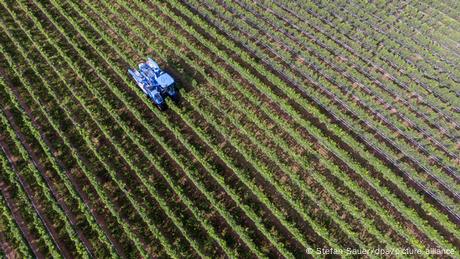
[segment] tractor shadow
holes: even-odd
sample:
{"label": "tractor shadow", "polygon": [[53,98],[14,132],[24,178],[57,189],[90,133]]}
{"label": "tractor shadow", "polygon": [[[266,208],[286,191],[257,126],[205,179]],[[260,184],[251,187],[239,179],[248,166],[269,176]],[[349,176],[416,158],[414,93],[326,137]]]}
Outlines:
{"label": "tractor shadow", "polygon": [[182,103],[183,97],[181,93],[187,93],[192,92],[197,89],[196,85],[206,82],[205,78],[201,74],[196,71],[189,65],[182,61],[180,61],[172,56],[168,57],[168,63],[164,65],[164,70],[168,73],[174,78],[176,82],[175,86],[178,92],[178,96],[175,102],[178,107],[182,108]]}

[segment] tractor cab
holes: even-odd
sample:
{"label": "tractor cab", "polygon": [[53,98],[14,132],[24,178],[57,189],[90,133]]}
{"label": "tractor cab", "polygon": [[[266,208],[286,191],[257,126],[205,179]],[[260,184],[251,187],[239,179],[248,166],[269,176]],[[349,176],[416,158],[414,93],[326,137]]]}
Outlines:
{"label": "tractor cab", "polygon": [[153,70],[154,77],[158,85],[160,86],[162,94],[170,96],[173,100],[173,101],[177,101],[178,95],[177,97],[177,93],[175,89],[175,82],[173,78],[167,73],[159,68],[158,64],[150,58],[148,58],[146,63],[151,69],[152,72]]}
{"label": "tractor cab", "polygon": [[167,94],[169,96],[175,101],[177,100],[177,93],[175,89],[175,82],[173,78],[168,74],[164,72],[162,72],[156,79],[161,89],[163,94]]}

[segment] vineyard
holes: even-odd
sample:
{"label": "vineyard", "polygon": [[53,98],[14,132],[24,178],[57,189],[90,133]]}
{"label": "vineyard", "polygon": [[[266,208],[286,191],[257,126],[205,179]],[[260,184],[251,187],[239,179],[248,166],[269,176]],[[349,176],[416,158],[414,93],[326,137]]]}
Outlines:
{"label": "vineyard", "polygon": [[[460,2],[455,0],[373,1],[191,0],[152,1],[30,0],[1,0],[0,8],[0,258],[295,258],[324,257],[326,253],[346,257],[382,257],[379,253],[393,251],[385,257],[460,257]],[[161,112],[126,72],[150,55],[175,78],[180,95],[178,104],[167,99],[167,109]]]}

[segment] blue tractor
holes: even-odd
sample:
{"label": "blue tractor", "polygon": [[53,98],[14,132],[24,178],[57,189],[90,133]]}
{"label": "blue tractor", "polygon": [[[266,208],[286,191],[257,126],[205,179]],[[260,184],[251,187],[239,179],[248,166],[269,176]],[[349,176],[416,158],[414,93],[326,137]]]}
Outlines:
{"label": "blue tractor", "polygon": [[167,73],[160,69],[160,68],[156,62],[148,57],[147,62],[138,64],[139,70],[133,69],[128,69],[129,74],[133,77],[137,84],[142,90],[157,106],[160,110],[164,110],[166,105],[165,103],[165,99],[168,95],[173,101],[177,102],[178,98],[178,94],[175,88],[175,82],[173,78]]}

